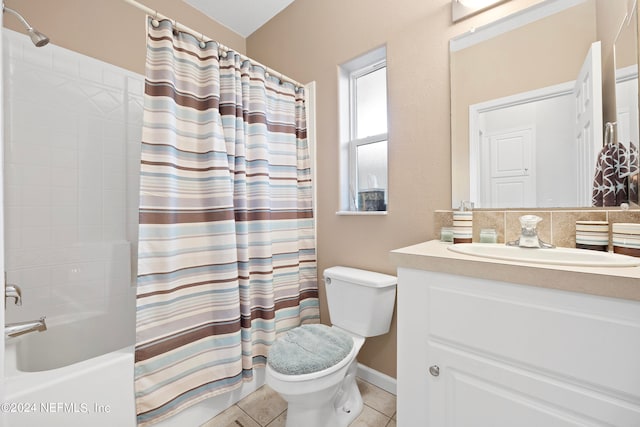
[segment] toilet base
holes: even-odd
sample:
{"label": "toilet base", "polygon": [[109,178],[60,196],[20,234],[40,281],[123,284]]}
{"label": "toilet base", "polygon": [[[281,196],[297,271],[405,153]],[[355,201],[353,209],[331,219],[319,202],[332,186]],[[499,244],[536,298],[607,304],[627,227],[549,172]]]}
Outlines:
{"label": "toilet base", "polygon": [[290,401],[288,403],[286,427],[346,427],[354,421],[362,411],[363,407],[363,402],[362,397],[357,385],[356,380],[357,362],[354,360],[348,370],[342,383],[336,394],[330,399],[320,404],[316,399],[314,407]]}

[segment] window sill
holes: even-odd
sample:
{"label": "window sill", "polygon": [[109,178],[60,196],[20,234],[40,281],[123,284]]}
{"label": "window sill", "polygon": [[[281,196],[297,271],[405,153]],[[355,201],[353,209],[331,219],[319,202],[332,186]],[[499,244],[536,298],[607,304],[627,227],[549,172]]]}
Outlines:
{"label": "window sill", "polygon": [[336,214],[338,216],[385,216],[387,215],[387,211],[337,211]]}

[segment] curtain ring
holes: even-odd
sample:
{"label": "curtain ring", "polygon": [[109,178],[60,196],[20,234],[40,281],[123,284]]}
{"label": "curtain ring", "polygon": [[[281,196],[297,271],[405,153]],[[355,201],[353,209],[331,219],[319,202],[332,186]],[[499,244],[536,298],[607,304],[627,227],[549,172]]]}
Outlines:
{"label": "curtain ring", "polygon": [[151,21],[152,26],[155,28],[159,27],[158,14],[157,10],[155,11],[155,15],[154,17]]}
{"label": "curtain ring", "polygon": [[205,47],[206,49],[206,42],[205,42],[203,33],[201,33],[201,38],[199,44],[200,48],[204,49]]}

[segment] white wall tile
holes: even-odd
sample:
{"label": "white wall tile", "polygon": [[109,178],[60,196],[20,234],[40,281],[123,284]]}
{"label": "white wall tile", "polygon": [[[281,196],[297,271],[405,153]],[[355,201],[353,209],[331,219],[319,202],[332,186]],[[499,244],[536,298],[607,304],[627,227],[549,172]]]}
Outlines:
{"label": "white wall tile", "polygon": [[23,185],[20,186],[21,196],[21,205],[23,206],[32,207],[47,206],[51,204],[52,197],[49,188],[42,186],[27,186]]}
{"label": "white wall tile", "polygon": [[[5,176],[5,183],[4,204],[5,208],[8,207],[18,207],[22,206],[22,187],[16,185],[12,185],[8,183],[9,179],[8,176]],[[5,164],[5,169],[7,166]],[[15,175],[12,176],[15,178]]]}
{"label": "white wall tile", "polygon": [[84,60],[79,64],[80,74],[80,78],[87,80],[92,83],[102,83],[102,73],[104,66],[100,63],[96,61],[90,61]]}
{"label": "white wall tile", "polygon": [[[77,177],[72,177],[77,181],[70,185],[62,185],[58,186],[55,179],[52,179],[51,193],[52,199],[52,207],[66,206],[70,206],[74,207],[77,206],[78,200],[78,192]],[[55,171],[54,169],[54,177],[55,175]]]}
{"label": "white wall tile", "polygon": [[78,222],[79,226],[100,226],[102,223],[102,217],[103,207],[102,194],[93,190],[91,187],[81,187],[79,191]]}
{"label": "white wall tile", "polygon": [[122,73],[115,72],[109,69],[105,69],[103,72],[103,83],[107,85],[120,90],[120,93],[122,93],[126,86],[128,78],[123,78]]}
{"label": "white wall tile", "polygon": [[51,216],[50,222],[52,227],[72,227],[78,223],[78,209],[74,206],[69,205],[67,206],[53,206],[50,208]]}
{"label": "white wall tile", "polygon": [[[56,204],[58,200],[54,193],[53,187],[72,189],[77,189],[79,185],[79,173],[77,168],[52,167],[50,170],[50,185],[52,193],[52,203]],[[77,202],[77,197],[75,199]]]}
{"label": "white wall tile", "polygon": [[22,170],[22,185],[27,186],[43,186],[48,188],[50,185],[51,172],[51,168],[47,166],[42,166],[38,164],[27,164],[23,163],[21,166]]}
{"label": "white wall tile", "polygon": [[7,273],[14,269],[21,269],[34,268],[49,265],[53,254],[51,249],[45,248],[21,248],[16,250],[7,252],[7,258],[6,262],[7,266]]}
{"label": "white wall tile", "polygon": [[72,169],[77,169],[78,165],[78,152],[76,148],[52,147],[50,145],[50,162],[51,166],[55,168]]}
{"label": "white wall tile", "polygon": [[53,149],[58,148],[64,149],[67,148],[77,150],[79,137],[77,130],[73,129],[66,130],[49,132],[47,138],[43,138],[50,144]]}
{"label": "white wall tile", "polygon": [[[137,218],[138,170],[144,77],[51,44],[45,49],[34,49],[24,36],[5,30],[3,34],[9,63],[5,84],[5,221],[8,274],[24,289],[24,307],[9,307],[6,314],[9,321],[25,320],[31,317],[67,315],[71,312],[105,310],[110,306],[108,299],[115,295],[124,295],[130,287],[133,256],[130,247],[137,247],[137,231],[133,218]],[[134,304],[132,299],[127,310],[133,310]]]}
{"label": "white wall tile", "polygon": [[78,228],[75,222],[72,226],[52,226],[52,240],[55,246],[57,247],[74,245],[79,243]]}
{"label": "white wall tile", "polygon": [[35,226],[22,226],[22,248],[28,249],[31,248],[52,248],[52,236],[51,227]]}
{"label": "white wall tile", "polygon": [[50,227],[52,224],[52,207],[49,205],[43,205],[36,208],[25,207],[23,206],[20,210],[20,214],[21,216],[19,224],[23,227],[35,226],[46,227]]}
{"label": "white wall tile", "polygon": [[42,267],[38,267],[21,270],[16,270],[19,272],[19,276],[13,280],[17,283],[20,283],[21,289],[30,289],[45,288],[51,286],[51,268],[47,266]]}
{"label": "white wall tile", "polygon": [[85,243],[98,242],[102,240],[102,228],[101,224],[91,226],[79,224],[78,227],[78,241]]}
{"label": "white wall tile", "polygon": [[57,72],[63,75],[71,77],[79,77],[79,61],[70,55],[60,55],[54,54],[52,59],[53,65],[53,69]]}
{"label": "white wall tile", "polygon": [[20,249],[22,246],[22,232],[21,227],[14,226],[5,228],[4,232],[5,242],[5,251],[11,251],[15,249]]}
{"label": "white wall tile", "polygon": [[35,65],[44,69],[51,69],[53,60],[52,56],[52,52],[45,49],[39,49],[34,46],[29,47],[26,43],[22,47],[22,57],[23,61],[30,64]]}
{"label": "white wall tile", "polygon": [[144,79],[140,79],[131,77],[127,77],[126,82],[127,80],[127,86],[129,95],[133,97],[134,96],[141,98],[144,93]]}

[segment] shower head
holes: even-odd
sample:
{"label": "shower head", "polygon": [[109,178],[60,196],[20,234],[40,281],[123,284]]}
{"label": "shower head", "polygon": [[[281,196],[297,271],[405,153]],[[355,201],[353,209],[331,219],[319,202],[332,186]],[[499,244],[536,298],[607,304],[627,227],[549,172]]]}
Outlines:
{"label": "shower head", "polygon": [[33,43],[36,47],[41,47],[47,45],[50,41],[48,37],[34,28],[27,28],[27,32]]}
{"label": "shower head", "polygon": [[3,2],[2,7],[4,12],[8,12],[12,14],[18,18],[22,23],[25,27],[27,32],[33,43],[36,47],[40,47],[44,46],[49,43],[49,38],[35,29],[27,22],[25,18],[16,11],[10,8],[6,7]]}

